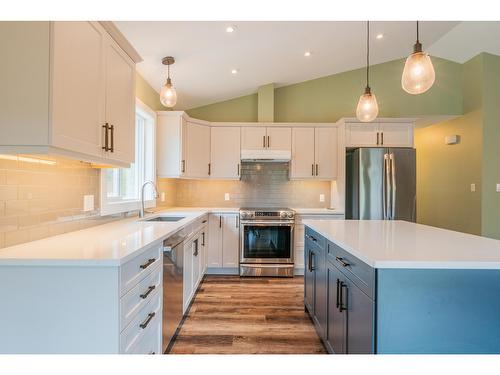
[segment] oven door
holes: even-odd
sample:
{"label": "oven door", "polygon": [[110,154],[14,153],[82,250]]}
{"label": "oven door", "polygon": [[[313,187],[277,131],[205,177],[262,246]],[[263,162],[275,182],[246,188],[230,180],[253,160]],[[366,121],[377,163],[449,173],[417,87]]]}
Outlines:
{"label": "oven door", "polygon": [[260,221],[243,221],[240,227],[240,263],[293,263],[293,238],[294,222]]}

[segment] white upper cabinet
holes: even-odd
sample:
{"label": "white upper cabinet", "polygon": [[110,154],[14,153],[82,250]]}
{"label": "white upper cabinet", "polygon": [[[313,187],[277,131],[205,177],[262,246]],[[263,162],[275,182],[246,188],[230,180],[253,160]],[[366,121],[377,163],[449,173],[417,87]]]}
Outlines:
{"label": "white upper cabinet", "polygon": [[413,123],[409,122],[403,122],[399,123],[395,122],[376,122],[372,123],[346,123],[346,132],[345,134],[347,147],[379,147],[383,146],[390,147],[413,147]]}
{"label": "white upper cabinet", "polygon": [[183,163],[184,169],[184,176],[192,178],[206,178],[209,176],[210,162],[210,126],[198,124],[193,122],[187,121],[186,153],[185,151],[186,156]]}
{"label": "white upper cabinet", "polygon": [[337,127],[311,128],[292,128],[292,149],[291,172],[290,177],[296,179],[335,179],[337,175],[338,149]]}
{"label": "white upper cabinet", "polygon": [[[2,24],[0,32],[0,46],[7,58],[1,73],[2,83],[0,90],[1,107],[0,114],[0,153],[29,153],[63,155],[80,160],[115,166],[127,166],[134,160],[135,62],[115,41],[100,22],[75,21],[71,22],[11,22]],[[36,97],[39,103],[22,99],[28,96]]]}
{"label": "white upper cabinet", "polygon": [[211,142],[210,146],[211,156],[211,172],[210,177],[216,179],[240,179],[240,143],[241,131],[239,127],[211,127]]}
{"label": "white upper cabinet", "polygon": [[260,124],[253,127],[243,127],[241,135],[241,149],[246,150],[291,150],[291,128],[281,127],[264,127]]}
{"label": "white upper cabinet", "polygon": [[158,113],[157,128],[157,171],[158,177],[171,178],[207,178],[209,175],[210,153],[210,127],[206,124],[198,120],[195,122],[188,119],[184,112],[178,111],[163,111]]}
{"label": "white upper cabinet", "polygon": [[312,126],[311,128],[294,128],[292,131],[292,148],[291,171],[291,177],[297,179],[314,178],[315,168],[315,130]]}
{"label": "white upper cabinet", "polygon": [[380,141],[381,145],[385,146],[398,147],[413,147],[413,123],[380,123],[379,126],[380,137]]}
{"label": "white upper cabinet", "polygon": [[241,149],[248,150],[262,150],[266,148],[267,143],[266,132],[266,127],[256,126],[254,127],[243,127],[241,130]]}

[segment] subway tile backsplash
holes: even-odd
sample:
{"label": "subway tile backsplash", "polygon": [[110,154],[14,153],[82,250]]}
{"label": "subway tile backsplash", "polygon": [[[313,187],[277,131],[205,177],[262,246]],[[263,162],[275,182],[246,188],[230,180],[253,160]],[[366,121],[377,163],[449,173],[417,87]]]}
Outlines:
{"label": "subway tile backsplash", "polygon": [[[173,201],[178,206],[194,207],[198,206],[227,207],[274,207],[278,206],[291,207],[323,208],[330,207],[330,195],[331,181],[305,180],[301,181],[289,180],[289,163],[243,163],[241,170],[241,181],[211,180],[193,180],[159,179],[159,192],[165,192],[166,197],[171,197],[164,202],[159,202],[159,205],[171,206]],[[325,202],[319,202],[319,194],[325,194]],[[225,193],[229,193],[230,197],[229,201],[224,200]],[[171,196],[175,194],[175,199]]]}

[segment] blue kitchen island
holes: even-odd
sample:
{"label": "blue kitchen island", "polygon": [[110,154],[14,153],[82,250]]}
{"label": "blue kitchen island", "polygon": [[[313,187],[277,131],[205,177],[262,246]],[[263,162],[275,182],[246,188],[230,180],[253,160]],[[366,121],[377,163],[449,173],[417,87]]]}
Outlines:
{"label": "blue kitchen island", "polygon": [[500,241],[403,221],[361,220],[305,220],[305,281],[304,304],[312,319],[318,332],[329,352],[343,354],[466,354],[500,354]]}

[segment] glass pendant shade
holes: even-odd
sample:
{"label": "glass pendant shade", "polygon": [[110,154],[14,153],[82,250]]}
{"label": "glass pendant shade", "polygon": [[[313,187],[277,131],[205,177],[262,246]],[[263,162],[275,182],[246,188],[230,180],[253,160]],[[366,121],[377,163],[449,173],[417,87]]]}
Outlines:
{"label": "glass pendant shade", "polygon": [[163,105],[168,108],[170,108],[174,107],[177,101],[177,96],[175,88],[172,85],[170,79],[168,79],[166,84],[162,87],[160,94],[160,100]]}
{"label": "glass pendant shade", "polygon": [[378,105],[376,97],[374,94],[372,94],[369,87],[367,87],[364,94],[360,96],[357,107],[356,112],[357,119],[362,122],[371,122],[377,117],[378,113]]}
{"label": "glass pendant shade", "polygon": [[402,86],[404,90],[410,94],[414,94],[414,95],[423,93],[430,89],[434,83],[435,79],[435,71],[430,57],[426,52],[418,51],[410,55],[406,60],[402,77]]}

